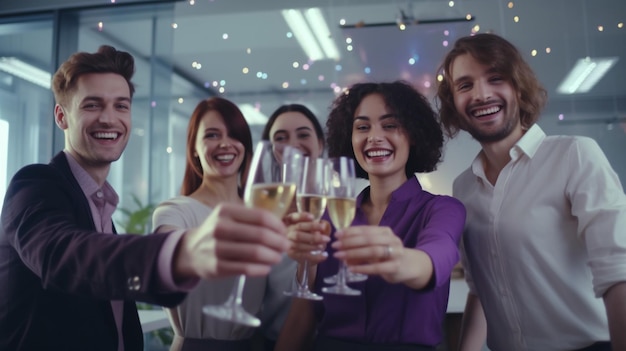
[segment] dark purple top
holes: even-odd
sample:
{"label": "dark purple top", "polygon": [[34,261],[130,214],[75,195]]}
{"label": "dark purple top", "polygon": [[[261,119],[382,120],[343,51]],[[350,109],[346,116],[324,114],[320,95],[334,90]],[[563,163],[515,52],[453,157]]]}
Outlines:
{"label": "dark purple top", "polygon": [[[370,276],[365,282],[349,283],[351,287],[361,290],[362,296],[345,296],[330,294],[323,294],[325,300],[315,304],[319,335],[363,342],[400,344],[438,345],[442,340],[442,325],[446,313],[452,269],[459,259],[458,246],[465,222],[465,207],[456,199],[448,196],[434,195],[424,191],[416,178],[412,177],[392,193],[392,197],[379,225],[390,227],[402,240],[405,247],[418,249],[427,253],[433,262],[434,278],[430,285],[421,290],[412,289],[403,284],[390,284],[378,276]],[[315,291],[321,294],[321,287],[328,285],[323,282],[323,278],[335,274],[338,268],[338,261],[332,257],[334,250],[328,245],[329,259],[319,264],[315,284]],[[352,225],[366,225],[367,220],[360,204],[369,196],[369,186],[358,196],[356,214]]]}

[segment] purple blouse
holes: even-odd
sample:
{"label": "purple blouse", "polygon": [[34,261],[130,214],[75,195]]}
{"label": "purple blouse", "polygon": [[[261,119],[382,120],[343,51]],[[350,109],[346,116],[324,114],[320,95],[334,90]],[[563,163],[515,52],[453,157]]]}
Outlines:
{"label": "purple blouse", "polygon": [[[380,222],[379,226],[389,226],[402,240],[405,247],[422,250],[430,256],[434,269],[434,278],[431,284],[422,290],[412,289],[403,284],[390,284],[378,276],[369,276],[365,282],[349,283],[351,287],[361,290],[362,296],[346,296],[330,294],[323,294],[324,300],[315,304],[318,331],[319,335],[363,342],[387,344],[415,344],[435,346],[442,342],[442,327],[447,307],[452,269],[459,259],[458,246],[464,226],[466,215],[464,206],[456,199],[448,196],[434,195],[423,190],[416,177],[412,177],[392,193],[391,200]],[[314,291],[321,294],[321,289],[325,284],[322,278],[336,274],[338,267],[338,261],[332,257],[334,250],[328,245],[329,258],[318,265]],[[369,196],[369,186],[358,196],[356,214],[352,225],[367,225],[367,220],[360,204]],[[326,213],[324,219],[329,220]]]}

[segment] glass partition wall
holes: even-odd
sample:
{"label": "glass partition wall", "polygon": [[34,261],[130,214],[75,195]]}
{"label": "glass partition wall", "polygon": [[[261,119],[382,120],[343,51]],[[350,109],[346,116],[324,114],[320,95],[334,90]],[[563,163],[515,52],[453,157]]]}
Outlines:
{"label": "glass partition wall", "polygon": [[107,8],[96,10],[86,10],[78,12],[79,21],[77,51],[95,52],[100,45],[111,45],[120,50],[127,51],[135,57],[136,70],[133,80],[136,88],[132,107],[132,130],[128,145],[120,160],[112,164],[109,180],[120,196],[120,207],[133,211],[138,209],[137,199],[142,206],[157,203],[177,190],[172,179],[177,172],[170,168],[171,155],[167,148],[172,137],[170,123],[174,120],[173,105],[170,98],[173,79],[173,68],[169,57],[172,51],[171,23],[173,22],[173,4],[134,7],[126,8],[122,11]]}
{"label": "glass partition wall", "polygon": [[0,22],[0,196],[3,200],[7,184],[13,174],[23,165],[49,159],[53,141],[54,121],[51,113],[52,99],[50,91],[50,73],[52,66],[53,15],[48,16],[35,16],[23,17],[14,21]]}
{"label": "glass partition wall", "polygon": [[[188,117],[197,101],[208,96],[205,88],[195,86],[176,73],[171,63],[172,41],[173,4],[127,6],[122,10],[109,8],[57,11],[45,16],[17,16],[4,19],[0,24],[0,196],[4,198],[5,189],[13,174],[24,165],[32,163],[46,163],[64,147],[64,135],[55,125],[53,114],[54,100],[50,87],[51,76],[61,62],[76,51],[95,52],[100,45],[106,44],[131,53],[136,61],[136,72],[133,80],[136,88],[132,108],[133,118],[131,136],[128,145],[120,160],[112,164],[109,180],[120,196],[120,207],[133,211],[178,193],[184,164],[184,141]],[[179,98],[172,98],[173,88],[178,92],[184,91],[188,104],[179,103]],[[119,210],[113,218],[119,224],[125,221]],[[182,145],[174,147],[173,139]]]}
{"label": "glass partition wall", "polygon": [[[241,0],[154,2],[142,5],[104,6],[86,9],[70,8],[32,15],[15,15],[0,17],[0,67],[21,65],[19,69],[0,69],[0,196],[11,176],[22,166],[34,162],[46,162],[64,146],[63,134],[53,122],[53,99],[49,87],[49,76],[72,52],[94,51],[104,43],[132,53],[137,61],[136,93],[133,103],[133,129],[129,144],[121,159],[113,165],[109,180],[121,196],[121,208],[136,209],[135,197],[143,204],[155,204],[178,193],[183,174],[187,123],[196,103],[214,94],[230,99],[239,105],[250,122],[254,139],[258,140],[266,118],[281,104],[297,102],[309,106],[324,124],[332,100],[346,87],[355,82],[404,79],[413,83],[433,101],[437,65],[457,37],[474,32],[493,31],[509,39],[519,47],[548,90],[550,99],[539,123],[548,134],[574,134],[590,136],[600,144],[622,181],[626,181],[626,162],[622,155],[626,145],[626,90],[622,82],[625,70],[626,36],[624,2],[619,0],[569,0],[512,2],[496,0],[451,3],[432,0],[414,1],[409,9],[406,1],[381,2],[372,0],[335,2],[313,1],[306,6],[319,9],[339,50],[339,58],[310,60],[296,41],[283,16],[286,10],[296,6],[288,1],[275,0],[256,3]],[[435,173],[419,176],[425,188],[436,193],[450,193],[452,181],[469,163],[480,147],[463,132],[458,138],[447,142],[444,161]],[[618,58],[614,66],[591,93],[564,95],[557,92],[556,85],[579,58],[584,56]],[[400,29],[392,25],[399,10],[423,18],[458,18],[470,13],[474,16],[471,22],[443,22]],[[358,24],[340,28],[339,23]],[[308,9],[296,9],[305,15]]]}

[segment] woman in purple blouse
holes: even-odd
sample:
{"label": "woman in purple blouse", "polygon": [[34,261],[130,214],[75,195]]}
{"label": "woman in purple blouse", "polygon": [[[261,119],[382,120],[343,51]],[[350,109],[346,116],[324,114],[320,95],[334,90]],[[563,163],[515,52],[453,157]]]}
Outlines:
{"label": "woman in purple blouse", "polygon": [[[307,350],[312,348],[316,350],[434,350],[443,341],[442,326],[446,312],[452,268],[459,259],[458,246],[465,221],[465,209],[459,201],[451,197],[431,194],[423,190],[414,173],[434,171],[441,158],[443,136],[434,112],[425,97],[408,84],[399,81],[391,83],[358,83],[335,100],[327,124],[329,157],[346,156],[356,159],[357,176],[369,179],[370,185],[358,195],[356,214],[351,227],[337,233],[327,220],[314,224],[307,215],[293,214],[289,236],[293,244],[289,254],[295,259],[318,263],[313,289],[319,293],[325,284],[323,278],[336,273],[339,259],[345,261],[352,272],[370,275],[367,281],[349,284],[363,293],[359,296],[324,294],[323,302],[295,299],[275,350]],[[329,227],[332,238],[327,257],[307,253],[328,241]]]}

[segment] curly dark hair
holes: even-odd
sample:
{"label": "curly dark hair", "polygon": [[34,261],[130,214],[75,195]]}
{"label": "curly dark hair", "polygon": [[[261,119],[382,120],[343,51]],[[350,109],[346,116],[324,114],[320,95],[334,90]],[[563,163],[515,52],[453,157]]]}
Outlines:
{"label": "curly dark hair", "polygon": [[[327,141],[329,157],[345,156],[355,158],[352,142],[353,124],[356,110],[363,99],[370,94],[379,94],[385,102],[389,111],[395,115],[402,127],[407,133],[410,144],[409,156],[405,169],[406,177],[410,177],[417,172],[430,172],[435,170],[442,157],[443,135],[435,112],[426,98],[407,82],[401,81],[397,81],[389,83],[357,83],[334,100],[326,125],[327,129]],[[368,175],[357,162],[356,171],[358,177],[368,178]]]}
{"label": "curly dark hair", "polygon": [[541,111],[545,105],[547,98],[547,92],[538,80],[531,68],[514,45],[505,39],[495,34],[487,33],[476,34],[476,35],[463,37],[457,40],[453,48],[446,56],[438,71],[442,73],[445,78],[439,83],[437,94],[441,123],[448,137],[454,137],[462,128],[462,122],[454,103],[452,75],[451,69],[455,59],[464,54],[469,54],[480,63],[492,67],[511,83],[517,94],[519,106],[520,121],[523,128],[527,129],[538,120]]}

